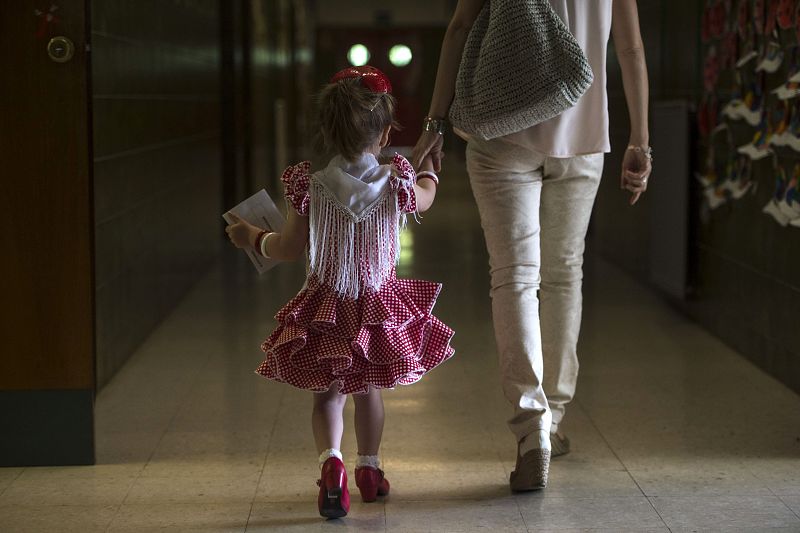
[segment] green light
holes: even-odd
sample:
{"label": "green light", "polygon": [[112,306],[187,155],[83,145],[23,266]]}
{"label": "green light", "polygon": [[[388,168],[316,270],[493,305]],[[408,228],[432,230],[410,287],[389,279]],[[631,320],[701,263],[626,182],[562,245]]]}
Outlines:
{"label": "green light", "polygon": [[366,65],[369,60],[370,56],[369,50],[362,44],[355,44],[349,49],[347,56],[350,63],[354,66],[361,66]]}
{"label": "green light", "polygon": [[398,269],[405,275],[411,272],[408,269],[413,265],[414,259],[414,236],[412,231],[408,228],[400,233],[400,254],[398,260]]}
{"label": "green light", "polygon": [[389,60],[394,66],[403,67],[409,64],[413,57],[412,53],[409,47],[403,44],[399,44],[392,47],[389,52]]}

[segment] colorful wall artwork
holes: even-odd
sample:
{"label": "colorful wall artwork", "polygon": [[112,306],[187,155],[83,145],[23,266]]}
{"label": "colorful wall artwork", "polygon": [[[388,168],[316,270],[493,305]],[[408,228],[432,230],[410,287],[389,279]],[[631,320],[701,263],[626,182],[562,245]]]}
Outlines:
{"label": "colorful wall artwork", "polygon": [[[697,178],[703,187],[705,206],[712,210],[735,202],[760,186],[773,187],[774,193],[761,211],[780,225],[800,228],[800,195],[797,188],[800,175],[800,0],[707,0],[702,18],[703,68],[703,95],[698,110],[698,129],[704,152]],[[753,167],[765,164],[772,172],[758,171],[759,179],[754,178]],[[765,183],[762,176],[771,176],[774,182]]]}

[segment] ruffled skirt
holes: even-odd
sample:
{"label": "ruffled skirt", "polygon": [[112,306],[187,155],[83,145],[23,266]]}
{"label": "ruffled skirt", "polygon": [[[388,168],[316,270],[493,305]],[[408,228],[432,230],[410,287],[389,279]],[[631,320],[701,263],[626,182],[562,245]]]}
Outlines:
{"label": "ruffled skirt", "polygon": [[303,290],[275,315],[279,325],[261,346],[267,356],[256,372],[264,377],[303,389],[320,392],[326,391],[336,382],[342,394],[365,393],[370,385],[377,388],[387,388],[414,383],[429,371],[452,356],[455,350],[449,345],[454,332],[431,313],[442,286],[432,282],[391,278],[375,293],[366,293],[356,300],[339,297],[330,287],[320,283],[312,276]]}

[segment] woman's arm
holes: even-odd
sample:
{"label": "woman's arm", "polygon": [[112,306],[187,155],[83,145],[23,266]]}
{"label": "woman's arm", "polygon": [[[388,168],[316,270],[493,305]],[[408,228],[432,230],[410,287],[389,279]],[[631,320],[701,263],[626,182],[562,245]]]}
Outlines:
{"label": "woman's arm", "polygon": [[[303,256],[308,239],[309,226],[308,217],[299,215],[291,207],[288,212],[287,222],[280,233],[271,233],[262,238],[261,250],[257,250],[260,254],[262,250],[271,258],[281,260],[296,260]],[[263,230],[231,214],[235,222],[225,229],[234,245],[238,248],[256,247],[256,241],[259,235]]]}
{"label": "woman's arm", "polygon": [[639,24],[638,9],[636,0],[613,0],[612,15],[612,34],[619,63],[621,68],[623,84],[630,120],[630,135],[629,146],[640,149],[627,148],[623,160],[621,187],[632,193],[631,204],[635,203],[647,187],[647,182],[651,169],[650,157],[647,151],[649,147],[648,106],[649,96],[648,76],[644,50]]}
{"label": "woman's arm", "polygon": [[[437,119],[443,119],[447,117],[448,111],[454,96],[456,79],[465,43],[473,24],[486,0],[459,0],[444,37],[441,50],[434,89],[428,116]],[[420,166],[426,155],[431,154],[433,161],[433,167],[438,172],[440,168],[442,141],[441,135],[435,132],[423,131],[413,151],[411,163],[416,167]]]}

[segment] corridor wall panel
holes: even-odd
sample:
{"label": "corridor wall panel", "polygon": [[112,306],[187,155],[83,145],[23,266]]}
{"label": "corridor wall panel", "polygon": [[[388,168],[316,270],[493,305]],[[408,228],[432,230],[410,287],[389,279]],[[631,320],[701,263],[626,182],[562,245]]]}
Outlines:
{"label": "corridor wall panel", "polygon": [[102,388],[141,342],[170,311],[216,256],[220,240],[219,210],[221,206],[219,52],[218,2],[211,0],[182,1],[176,0],[93,0],[92,5],[92,87],[95,191],[97,343],[97,385]]}

